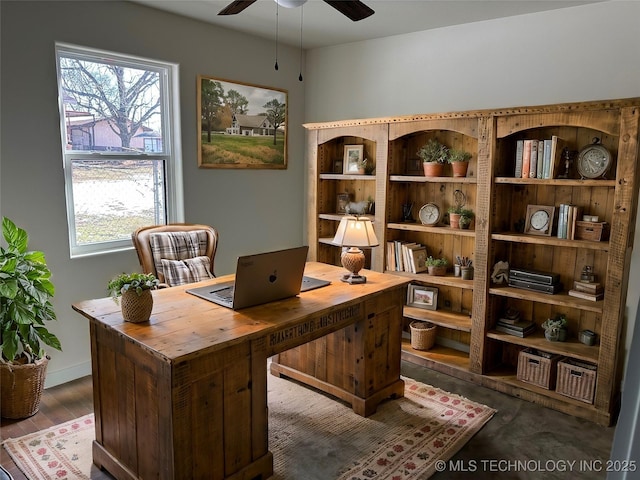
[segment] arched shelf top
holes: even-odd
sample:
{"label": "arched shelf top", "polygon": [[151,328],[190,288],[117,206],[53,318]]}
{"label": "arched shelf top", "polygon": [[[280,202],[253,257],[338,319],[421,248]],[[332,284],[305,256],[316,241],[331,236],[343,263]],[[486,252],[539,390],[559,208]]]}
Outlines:
{"label": "arched shelf top", "polygon": [[503,138],[519,132],[533,129],[551,127],[576,127],[593,129],[614,136],[619,136],[619,118],[620,114],[619,109],[612,109],[596,112],[552,112],[535,115],[525,114],[511,115],[500,117],[496,120],[497,134],[497,138]]}

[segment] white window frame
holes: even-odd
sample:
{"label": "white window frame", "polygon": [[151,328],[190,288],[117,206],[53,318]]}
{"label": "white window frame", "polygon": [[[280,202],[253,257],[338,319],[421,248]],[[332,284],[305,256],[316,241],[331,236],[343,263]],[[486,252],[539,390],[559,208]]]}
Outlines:
{"label": "white window frame", "polygon": [[[133,245],[130,238],[82,245],[76,243],[75,218],[71,164],[75,160],[95,160],[122,159],[159,160],[164,161],[165,191],[165,199],[167,223],[184,222],[184,194],[183,190],[179,96],[179,68],[178,64],[154,60],[102,50],[57,42],[55,46],[61,135],[70,253],[71,258],[104,254],[133,249]],[[165,152],[161,154],[142,152],[133,156],[129,153],[117,152],[76,151],[66,150],[66,130],[64,104],[60,88],[60,56],[80,58],[90,60],[106,57],[124,65],[156,71],[160,74],[161,90],[164,106],[161,110],[164,117],[162,123],[162,135]]]}

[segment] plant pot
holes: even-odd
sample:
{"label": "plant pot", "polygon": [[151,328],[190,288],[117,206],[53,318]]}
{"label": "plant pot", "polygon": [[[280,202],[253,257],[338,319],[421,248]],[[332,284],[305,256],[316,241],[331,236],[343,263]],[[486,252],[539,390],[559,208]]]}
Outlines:
{"label": "plant pot", "polygon": [[446,275],[447,267],[445,266],[428,266],[428,273],[431,275],[438,276],[442,276]]}
{"label": "plant pot", "polygon": [[459,229],[460,228],[460,224],[459,223],[461,215],[456,213],[450,213],[449,215],[449,219],[450,227],[455,229]]}
{"label": "plant pot", "polygon": [[467,162],[452,162],[451,164],[452,166],[453,176],[456,177],[466,177],[469,163]]}
{"label": "plant pot", "polygon": [[461,216],[459,220],[459,228],[462,229],[469,229],[472,222],[472,220],[471,219],[467,217]]}
{"label": "plant pot", "polygon": [[428,177],[438,177],[443,176],[444,170],[444,164],[436,162],[423,162],[424,174]]}
{"label": "plant pot", "polygon": [[124,320],[134,323],[139,323],[148,321],[150,317],[153,306],[153,298],[151,290],[143,290],[139,296],[135,291],[130,290],[121,295],[121,309]]}
{"label": "plant pot", "polygon": [[553,342],[562,342],[566,341],[567,335],[567,328],[555,328],[551,329],[547,328],[549,329],[545,329],[545,336],[546,340]]}
{"label": "plant pot", "polygon": [[0,362],[0,413],[3,418],[16,419],[26,418],[35,414],[39,409],[46,376],[46,371],[49,359],[45,356],[34,363],[24,364],[15,364]]}

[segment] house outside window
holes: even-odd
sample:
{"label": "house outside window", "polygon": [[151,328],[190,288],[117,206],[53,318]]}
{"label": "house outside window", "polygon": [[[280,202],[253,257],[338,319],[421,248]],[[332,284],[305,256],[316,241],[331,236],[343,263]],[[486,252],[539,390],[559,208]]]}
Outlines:
{"label": "house outside window", "polygon": [[131,234],[137,227],[182,221],[181,157],[175,146],[180,136],[177,107],[177,65],[64,44],[56,44],[59,103],[71,257],[110,252],[132,248]]}

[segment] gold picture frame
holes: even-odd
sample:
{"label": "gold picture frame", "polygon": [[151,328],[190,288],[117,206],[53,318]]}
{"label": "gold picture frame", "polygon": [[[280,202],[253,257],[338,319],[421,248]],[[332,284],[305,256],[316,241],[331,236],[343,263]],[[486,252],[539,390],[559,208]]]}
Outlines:
{"label": "gold picture frame", "polygon": [[204,168],[251,169],[287,169],[288,94],[286,90],[224,80],[198,74],[197,81],[197,101],[198,167]]}
{"label": "gold picture frame", "polygon": [[551,236],[554,224],[555,206],[537,205],[528,205],[525,223],[525,228],[524,233],[532,235]]}

